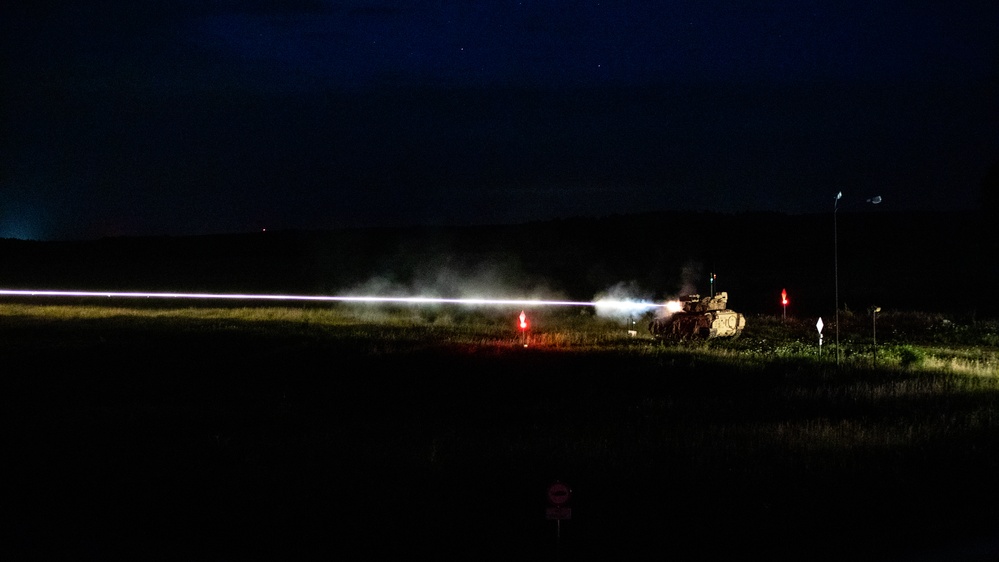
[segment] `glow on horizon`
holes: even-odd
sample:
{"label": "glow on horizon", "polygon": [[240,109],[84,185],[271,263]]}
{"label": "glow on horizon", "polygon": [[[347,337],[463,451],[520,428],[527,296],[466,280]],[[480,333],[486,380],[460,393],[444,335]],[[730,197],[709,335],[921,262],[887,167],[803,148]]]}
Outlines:
{"label": "glow on horizon", "polygon": [[581,301],[526,299],[454,298],[423,297],[361,296],[284,295],[204,293],[132,292],[121,292],[34,290],[14,290],[0,289],[0,295],[20,296],[68,297],[147,298],[184,299],[211,299],[339,302],[366,303],[437,304],[453,304],[471,306],[587,306],[616,311],[633,311],[664,307],[668,305],[642,301],[603,299],[596,301]]}

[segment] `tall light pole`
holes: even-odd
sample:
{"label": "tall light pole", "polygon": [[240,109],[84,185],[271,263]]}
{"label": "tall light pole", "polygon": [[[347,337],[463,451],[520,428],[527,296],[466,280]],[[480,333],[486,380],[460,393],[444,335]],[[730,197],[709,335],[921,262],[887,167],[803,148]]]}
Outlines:
{"label": "tall light pole", "polygon": [[[840,353],[839,330],[839,309],[838,286],[838,239],[837,220],[838,202],[842,196],[841,190],[835,197],[834,202],[834,282],[835,304],[835,336],[837,365],[840,365],[841,358]],[[872,204],[879,204],[882,200],[881,196],[875,196],[865,201]]]}
{"label": "tall light pole", "polygon": [[876,365],[877,362],[877,351],[876,328],[876,322],[877,314],[881,311],[881,307],[875,306],[871,306],[870,310],[872,317],[872,330],[873,352],[873,360]]}
{"label": "tall light pole", "polygon": [[834,200],[834,282],[835,304],[835,333],[836,353],[837,365],[841,364],[840,363],[839,320],[838,278],[838,241],[837,218],[838,202],[842,196],[841,190],[837,194]]}

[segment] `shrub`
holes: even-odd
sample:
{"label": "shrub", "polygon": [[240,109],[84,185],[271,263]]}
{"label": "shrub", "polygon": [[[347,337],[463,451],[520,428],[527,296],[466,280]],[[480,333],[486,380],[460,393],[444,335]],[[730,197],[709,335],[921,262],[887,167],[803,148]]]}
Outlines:
{"label": "shrub", "polygon": [[924,351],[916,347],[909,345],[901,345],[903,346],[898,346],[897,351],[899,357],[900,365],[905,368],[910,368],[920,366],[924,361],[926,356]]}

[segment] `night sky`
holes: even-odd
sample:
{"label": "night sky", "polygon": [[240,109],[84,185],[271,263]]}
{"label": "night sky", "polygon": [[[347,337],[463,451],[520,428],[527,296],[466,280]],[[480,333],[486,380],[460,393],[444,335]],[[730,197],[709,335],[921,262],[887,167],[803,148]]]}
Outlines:
{"label": "night sky", "polygon": [[919,0],[771,1],[426,1],[322,0],[39,2],[0,12],[2,124],[0,151],[0,237],[48,240],[393,225],[514,223],[555,218],[669,210],[828,212],[838,191],[845,193],[840,208],[863,208],[865,198],[879,193],[890,210],[975,210],[988,169],[999,161],[999,2]]}

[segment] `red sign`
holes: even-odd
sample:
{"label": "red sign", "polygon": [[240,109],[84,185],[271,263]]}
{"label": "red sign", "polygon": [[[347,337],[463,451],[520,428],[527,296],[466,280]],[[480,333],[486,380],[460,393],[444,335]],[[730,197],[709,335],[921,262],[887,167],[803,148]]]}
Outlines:
{"label": "red sign", "polygon": [[561,506],[566,503],[571,497],[571,489],[565,484],[558,481],[549,486],[547,495],[550,503],[555,506]]}

